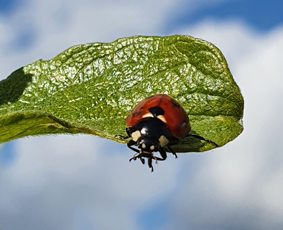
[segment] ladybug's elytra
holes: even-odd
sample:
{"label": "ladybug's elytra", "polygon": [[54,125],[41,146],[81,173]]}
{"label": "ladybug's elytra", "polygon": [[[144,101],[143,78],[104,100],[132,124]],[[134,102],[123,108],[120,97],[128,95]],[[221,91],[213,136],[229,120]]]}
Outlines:
{"label": "ladybug's elytra", "polygon": [[[156,162],[166,160],[167,156],[164,146],[177,158],[177,156],[170,146],[177,144],[180,138],[183,138],[189,136],[193,136],[197,138],[213,144],[217,146],[214,142],[207,140],[200,136],[189,134],[191,129],[188,116],[182,106],[174,99],[164,94],[159,94],[147,98],[138,103],[126,119],[126,124],[128,128],[126,130],[128,136],[123,139],[132,138],[127,144],[128,147],[137,153],[130,160],[136,160],[138,157],[144,165],[145,161],[144,158],[148,158],[148,165],[153,171],[152,162],[153,158]],[[160,152],[161,158],[153,155],[153,152]],[[135,144],[139,149],[133,147]]]}

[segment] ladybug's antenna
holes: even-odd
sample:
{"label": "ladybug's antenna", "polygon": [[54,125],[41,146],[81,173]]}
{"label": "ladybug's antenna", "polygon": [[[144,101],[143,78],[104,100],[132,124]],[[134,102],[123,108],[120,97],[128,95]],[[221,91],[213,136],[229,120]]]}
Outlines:
{"label": "ladybug's antenna", "polygon": [[193,134],[189,134],[186,136],[190,137],[189,136],[202,140],[208,142],[206,143],[210,143],[216,146],[217,147],[219,146],[214,142],[210,140],[208,140],[198,135]]}

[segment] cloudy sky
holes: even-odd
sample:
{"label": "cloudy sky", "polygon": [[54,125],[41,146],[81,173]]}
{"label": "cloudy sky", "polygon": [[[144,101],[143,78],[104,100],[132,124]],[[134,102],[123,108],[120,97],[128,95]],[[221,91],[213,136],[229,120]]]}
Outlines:
{"label": "cloudy sky", "polygon": [[121,0],[0,0],[0,79],[4,79],[12,72],[20,67],[40,59],[49,59],[73,45],[94,42],[110,42],[121,37],[136,35],[160,35],[183,34],[208,40],[221,49],[225,56],[235,79],[241,89],[245,99],[244,132],[234,141],[219,149],[199,154],[179,154],[177,161],[170,154],[167,161],[157,164],[153,173],[139,162],[127,162],[133,154],[126,146],[92,136],[82,135],[73,136],[69,135],[33,137],[12,141],[4,145],[0,151],[0,229],[7,230],[40,229],[45,230],[113,229],[134,230],[188,230],[249,230],[282,229],[283,223],[283,123],[282,119],[283,75],[282,65],[283,53],[283,2],[279,0],[159,0],[153,1]]}

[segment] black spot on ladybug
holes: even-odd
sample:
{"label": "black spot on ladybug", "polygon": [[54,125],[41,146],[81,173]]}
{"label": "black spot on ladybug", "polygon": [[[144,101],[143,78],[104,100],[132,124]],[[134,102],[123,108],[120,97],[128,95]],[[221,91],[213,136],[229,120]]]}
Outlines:
{"label": "black spot on ladybug", "polygon": [[179,104],[175,101],[171,99],[170,101],[173,106],[179,108],[181,107],[180,104]]}
{"label": "black spot on ladybug", "polygon": [[156,106],[158,107],[153,107],[149,109],[149,112],[155,117],[157,117],[159,115],[164,115],[165,114],[164,110],[160,107]]}

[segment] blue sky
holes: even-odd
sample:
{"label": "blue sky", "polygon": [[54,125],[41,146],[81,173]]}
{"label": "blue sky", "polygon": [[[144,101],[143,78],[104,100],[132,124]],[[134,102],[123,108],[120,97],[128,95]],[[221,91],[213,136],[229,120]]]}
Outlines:
{"label": "blue sky", "polygon": [[[264,0],[234,0],[220,1],[207,1],[192,7],[192,1],[182,1],[181,6],[176,6],[178,13],[173,14],[168,17],[167,21],[164,22],[163,33],[167,33],[170,34],[178,28],[186,26],[191,26],[199,23],[205,20],[212,20],[222,24],[225,21],[240,21],[258,32],[266,33],[278,26],[282,25],[283,19],[282,14],[283,2],[279,0],[272,0],[268,1]],[[16,32],[14,39],[11,40],[9,45],[15,49],[26,49],[33,45],[36,41],[37,29],[30,24],[27,23],[24,28]],[[23,0],[0,0],[0,14],[3,20],[8,20],[12,17],[13,13],[19,10],[21,6],[28,2]],[[63,18],[57,15],[57,24]],[[64,4],[60,10],[64,10]],[[54,13],[50,16],[54,17],[55,14]],[[68,17],[63,20],[68,20]]]}
{"label": "blue sky", "polygon": [[241,89],[245,99],[244,132],[234,141],[219,149],[200,154],[180,154],[176,160],[172,157],[156,166],[154,173],[149,173],[149,169],[136,162],[127,163],[132,154],[124,145],[86,135],[71,136],[63,135],[59,136],[31,137],[13,141],[5,144],[0,152],[0,229],[114,229],[136,230],[149,229],[153,230],[190,229],[198,230],[225,229],[281,229],[283,217],[282,180],[283,172],[280,166],[283,162],[281,141],[283,126],[281,120],[283,111],[280,106],[282,95],[282,73],[281,69],[283,32],[282,1],[228,0],[199,1],[195,0],[185,1],[180,0],[146,1],[92,1],[88,0],[74,1],[57,0],[43,1],[2,1],[0,3],[0,50],[2,79],[21,66],[31,63],[39,59],[50,59],[72,45],[90,42],[110,42],[120,37],[140,34],[155,35],[185,34],[204,39],[214,43],[222,50]]}
{"label": "blue sky", "polygon": [[16,10],[14,9],[18,7],[18,1],[14,0],[1,0],[0,3],[0,11],[2,15],[6,15],[10,13],[13,13],[14,10]]}
{"label": "blue sky", "polygon": [[180,15],[175,15],[174,19],[169,23],[168,30],[173,29],[176,25],[179,26],[190,25],[198,23],[203,20],[215,20],[220,23],[227,20],[238,20],[243,22],[253,29],[264,33],[269,31],[273,29],[278,26],[282,25],[283,19],[282,15],[283,3],[282,1],[276,0],[267,1],[265,0],[231,0],[227,1],[219,1],[215,3],[212,1],[205,3],[201,6],[196,8],[193,12],[188,14],[186,13],[190,8],[190,1],[188,1],[182,5],[182,10]]}

